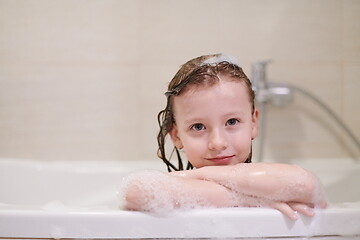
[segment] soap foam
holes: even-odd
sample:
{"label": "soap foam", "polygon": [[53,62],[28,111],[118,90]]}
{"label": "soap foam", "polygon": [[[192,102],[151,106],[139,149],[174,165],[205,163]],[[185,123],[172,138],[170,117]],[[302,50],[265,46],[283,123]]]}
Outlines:
{"label": "soap foam", "polygon": [[136,197],[141,198],[140,205],[140,208],[135,209],[141,211],[154,213],[160,215],[168,214],[177,210],[186,210],[196,208],[200,208],[204,206],[208,206],[205,199],[202,199],[198,196],[189,194],[186,190],[186,185],[178,179],[182,177],[173,176],[162,172],[151,170],[144,171],[133,173],[124,178],[121,184],[119,194],[120,204],[120,208],[126,209],[127,203],[127,194],[135,190]]}
{"label": "soap foam", "polygon": [[313,174],[314,180],[315,178],[315,183],[313,196],[313,200],[312,200],[314,204],[315,208],[323,208],[327,207],[327,203],[325,191],[323,186],[320,180],[317,176]]}

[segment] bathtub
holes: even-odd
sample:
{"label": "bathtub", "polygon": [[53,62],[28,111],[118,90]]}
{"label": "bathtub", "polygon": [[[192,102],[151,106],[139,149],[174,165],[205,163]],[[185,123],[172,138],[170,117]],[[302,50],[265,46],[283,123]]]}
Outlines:
{"label": "bathtub", "polygon": [[312,218],[303,216],[296,222],[291,221],[276,210],[263,208],[234,208],[212,209],[196,209],[184,212],[176,212],[166,216],[159,216],[138,212],[118,210],[117,192],[123,176],[135,170],[142,169],[158,169],[165,170],[165,166],[159,161],[137,161],[131,162],[117,161],[103,161],[99,162],[85,161],[72,162],[68,161],[46,162],[30,160],[8,159],[0,159],[0,238],[17,238],[21,239],[38,238],[52,239],[69,238],[96,239],[166,238],[249,239],[277,239],[360,239],[360,163],[349,159],[304,159],[293,162],[314,172],[319,176],[325,187],[330,205],[326,210],[316,209],[316,216]]}

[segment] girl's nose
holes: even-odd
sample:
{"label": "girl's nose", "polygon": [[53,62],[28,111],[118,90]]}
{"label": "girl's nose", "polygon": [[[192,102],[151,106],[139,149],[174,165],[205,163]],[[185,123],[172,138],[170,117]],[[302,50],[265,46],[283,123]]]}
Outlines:
{"label": "girl's nose", "polygon": [[208,148],[211,150],[225,150],[228,146],[228,144],[226,138],[222,132],[220,131],[214,131],[210,134],[208,144]]}

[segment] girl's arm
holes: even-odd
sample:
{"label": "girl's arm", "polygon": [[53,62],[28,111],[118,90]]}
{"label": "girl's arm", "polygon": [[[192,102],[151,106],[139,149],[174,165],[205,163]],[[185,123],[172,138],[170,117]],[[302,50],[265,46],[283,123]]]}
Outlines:
{"label": "girl's arm", "polygon": [[188,171],[174,172],[170,174],[191,178],[204,180],[214,182],[231,189],[236,192],[247,195],[276,201],[287,202],[297,202],[311,205],[320,206],[325,204],[322,188],[318,178],[311,173],[300,167],[295,165],[272,163],[253,163],[247,164],[241,163],[236,165],[203,167],[198,169]]}
{"label": "girl's arm", "polygon": [[[275,208],[294,220],[298,219],[295,211],[311,216],[314,214],[310,207],[317,205],[317,201],[315,200],[316,190],[320,185],[315,177],[306,171],[296,166],[280,164],[252,163],[254,164],[241,164],[230,166],[223,166],[205,167],[198,169],[178,172],[174,172],[169,174],[153,171],[146,171],[131,175],[124,180],[122,188],[122,194],[126,209],[141,211],[146,211],[164,213],[176,208],[192,208],[201,206],[222,207],[229,207],[242,206],[257,207],[261,206]],[[325,204],[325,201],[320,197],[318,201]]]}
{"label": "girl's arm", "polygon": [[176,176],[156,171],[142,171],[130,175],[125,178],[122,183],[120,195],[123,199],[124,208],[130,210],[143,211],[161,213],[178,208],[186,209],[204,206],[221,207],[231,207],[236,205],[234,202],[234,195],[231,189],[214,182],[199,179]]}

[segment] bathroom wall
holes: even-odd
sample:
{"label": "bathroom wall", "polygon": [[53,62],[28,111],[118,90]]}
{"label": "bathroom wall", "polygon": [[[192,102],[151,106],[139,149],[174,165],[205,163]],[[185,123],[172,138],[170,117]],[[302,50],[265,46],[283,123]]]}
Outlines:
{"label": "bathroom wall", "polygon": [[[237,57],[247,73],[251,74],[251,64],[259,60],[273,59],[268,68],[268,76],[270,80],[298,85],[314,93],[328,104],[360,139],[360,0],[196,0],[168,1],[164,0],[0,0],[0,158],[27,158],[49,160],[101,160],[110,159],[131,160],[156,158],[157,113],[166,105],[163,92],[180,65],[191,58],[204,54],[223,52]],[[301,95],[296,94],[292,104],[284,108],[269,106],[266,115],[267,122],[265,158],[282,161],[293,158],[327,158],[360,156],[344,134],[323,110]],[[257,152],[258,142],[255,142],[255,156]]]}

